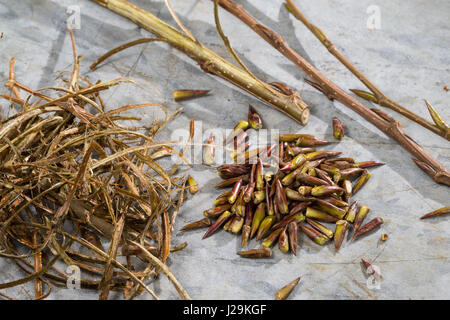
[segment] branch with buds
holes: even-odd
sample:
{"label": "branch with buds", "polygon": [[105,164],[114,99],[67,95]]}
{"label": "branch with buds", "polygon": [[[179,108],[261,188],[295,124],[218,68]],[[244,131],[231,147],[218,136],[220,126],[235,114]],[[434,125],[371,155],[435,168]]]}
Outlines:
{"label": "branch with buds", "polygon": [[[187,55],[192,59],[197,62],[203,71],[219,77],[237,86],[304,125],[308,122],[310,113],[307,105],[296,91],[290,90],[289,94],[285,91],[281,91],[278,87],[267,84],[257,78],[245,67],[240,62],[239,67],[227,61],[211,50],[199,42],[181,23],[167,0],[166,1],[167,6],[171,14],[182,30],[184,34],[156,17],[152,14],[125,0],[91,0],[128,19],[159,37],[155,41],[165,41]],[[135,44],[140,43],[138,39],[133,42],[109,51],[114,53]],[[228,49],[232,50],[224,35],[220,28],[218,28],[219,34],[225,42]],[[233,56],[239,63],[240,61],[233,53]],[[216,23],[219,17],[216,14]],[[110,56],[110,53],[106,53],[105,56]]]}
{"label": "branch with buds", "polygon": [[364,99],[375,103],[381,106],[386,107],[404,116],[436,134],[441,136],[450,141],[450,127],[446,125],[433,107],[426,102],[429,112],[435,124],[434,124],[397,103],[389,98],[378,88],[358,69],[341,53],[322,30],[310,22],[306,17],[294,4],[292,0],[286,0],[285,7],[292,15],[303,23],[326,48],[330,53],[334,56],[352,73],[372,92],[354,89],[349,90]]}
{"label": "branch with buds", "polygon": [[[310,82],[330,99],[335,99],[356,112],[383,132],[388,136],[397,141],[400,145],[414,156],[414,162],[426,173],[437,182],[445,185],[450,186],[450,173],[447,168],[437,161],[426,151],[405,133],[400,123],[380,110],[374,110],[369,108],[343,90],[331,81],[323,74],[287,44],[284,39],[273,31],[259,23],[256,19],[243,9],[241,5],[237,4],[230,0],[219,0],[219,5],[238,18],[309,76],[315,82]],[[294,6],[291,0],[287,0],[291,10]]]}

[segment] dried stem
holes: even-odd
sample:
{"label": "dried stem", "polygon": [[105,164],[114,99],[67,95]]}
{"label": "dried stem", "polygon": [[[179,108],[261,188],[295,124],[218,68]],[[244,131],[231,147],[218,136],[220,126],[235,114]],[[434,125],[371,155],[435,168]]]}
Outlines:
{"label": "dried stem", "polygon": [[101,56],[102,57],[97,58],[95,62],[91,64],[90,69],[91,71],[95,70],[98,65],[111,56],[121,51],[131,47],[139,44],[157,41],[165,41],[164,39],[158,38],[141,38],[121,45],[107,52]]}
{"label": "dried stem", "polygon": [[127,18],[156,35],[156,36],[165,40],[197,62],[204,72],[210,73],[228,81],[251,94],[301,123],[306,124],[309,118],[309,110],[307,106],[303,101],[298,93],[287,95],[272,89],[256,80],[247,72],[235,66],[204,46],[188,37],[156,17],[151,13],[144,10],[125,0],[91,0]]}
{"label": "dried stem", "polygon": [[239,5],[230,0],[220,0],[219,4],[225,9],[234,15],[247,25],[282,54],[301,69],[319,85],[329,98],[336,99],[360,115],[390,137],[395,140],[405,149],[421,162],[426,164],[434,170],[427,172],[436,182],[450,186],[450,172],[440,163],[436,160],[406,134],[398,121],[388,121],[377,114],[353,97],[348,94],[336,85],[289,46],[283,38],[271,30],[262,25]]}
{"label": "dried stem", "polygon": [[114,234],[112,238],[105,267],[103,276],[100,285],[101,292],[99,298],[101,300],[107,300],[110,288],[110,282],[112,278],[113,274],[113,270],[112,259],[116,259],[117,253],[120,243],[125,222],[125,214],[122,214],[120,218],[115,227]]}
{"label": "dried stem", "polygon": [[68,28],[68,32],[70,36],[72,47],[74,62],[72,74],[70,82],[69,89],[74,91],[78,89],[77,87],[79,72],[79,58],[77,54],[74,36],[72,30]]}
{"label": "dried stem", "polygon": [[176,14],[171,5],[169,0],[165,0],[166,7],[167,7],[172,17],[180,28],[181,28],[186,35],[194,41],[197,42],[199,42],[195,37],[183,24],[179,18]]}
{"label": "dried stem", "polygon": [[[237,62],[239,66],[254,78],[258,80],[247,67],[239,57],[231,45],[231,44],[228,37],[224,34],[220,21],[218,9],[218,0],[214,0],[214,16],[215,20],[216,28],[223,42],[227,49],[230,53],[235,61]],[[262,85],[266,85],[262,82],[261,81]],[[269,86],[270,90],[274,90],[270,87]]]}
{"label": "dried stem", "polygon": [[302,12],[295,5],[292,0],[286,0],[285,6],[293,15],[296,18],[302,22],[317,38],[327,49],[335,57],[351,72],[374,94],[358,90],[351,90],[360,97],[378,104],[381,106],[389,108],[417,123],[429,130],[443,137],[448,140],[450,140],[450,130],[442,130],[431,122],[416,114],[390,99],[379,89],[358,69],[339,51],[322,30],[310,22]]}
{"label": "dried stem", "polygon": [[191,300],[190,296],[180,284],[173,274],[169,268],[156,257],[153,255],[147,250],[137,242],[131,241],[131,243],[132,243],[141,249],[143,253],[148,260],[148,262],[161,269],[162,272],[166,275],[168,279],[173,285],[183,300]]}

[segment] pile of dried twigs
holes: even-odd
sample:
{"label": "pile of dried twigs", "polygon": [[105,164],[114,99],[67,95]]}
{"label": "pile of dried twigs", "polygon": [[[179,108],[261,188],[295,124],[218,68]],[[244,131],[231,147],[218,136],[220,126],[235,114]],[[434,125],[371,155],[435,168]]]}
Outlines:
{"label": "pile of dried twigs", "polygon": [[[11,61],[9,80],[6,85],[12,93],[1,96],[10,101],[20,111],[0,122],[0,256],[9,259],[28,275],[20,279],[0,284],[0,290],[35,281],[35,299],[43,299],[49,295],[53,286],[67,286],[69,276],[61,262],[81,269],[82,275],[79,281],[81,288],[100,290],[100,299],[107,299],[111,290],[122,290],[126,299],[132,299],[145,290],[157,299],[156,295],[145,283],[150,277],[165,274],[183,299],[190,298],[165,263],[170,253],[183,248],[187,245],[170,248],[173,228],[179,208],[183,200],[186,179],[173,177],[175,166],[169,173],[154,161],[159,158],[174,152],[169,143],[156,141],[156,135],[178,112],[170,116],[163,107],[155,104],[129,105],[106,111],[99,93],[128,79],[119,79],[93,84],[78,74],[79,66],[73,36],[71,32],[74,55],[74,68],[65,88],[55,86],[34,91],[14,79],[14,57]],[[125,127],[118,123],[123,120],[132,121],[140,118],[122,116],[125,111],[150,106],[161,107],[167,118],[154,121],[150,128]],[[145,267],[141,271],[133,257],[143,260]],[[59,93],[57,97],[45,94],[46,91]],[[105,251],[104,244],[109,242],[109,248]],[[21,98],[24,91],[29,98]]]}

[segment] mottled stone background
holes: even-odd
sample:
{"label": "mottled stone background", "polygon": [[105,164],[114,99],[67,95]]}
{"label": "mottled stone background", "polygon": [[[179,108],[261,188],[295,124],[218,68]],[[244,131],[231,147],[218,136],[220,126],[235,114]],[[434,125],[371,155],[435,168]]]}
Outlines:
{"label": "mottled stone background", "polygon": [[[390,236],[386,243],[379,243],[380,231],[351,244],[346,243],[337,255],[331,246],[319,247],[301,234],[299,256],[285,255],[275,249],[273,259],[255,261],[241,259],[236,255],[241,239],[224,232],[202,241],[203,231],[175,232],[173,245],[188,241],[186,250],[171,254],[168,264],[182,284],[194,299],[272,299],[275,291],[301,274],[302,281],[292,295],[291,299],[450,299],[450,217],[422,221],[418,218],[425,213],[449,204],[449,187],[436,185],[410,161],[411,155],[352,111],[337,102],[331,102],[303,82],[304,74],[231,15],[221,10],[223,28],[240,56],[257,76],[268,81],[282,81],[294,87],[311,107],[311,120],[305,128],[223,81],[201,72],[196,64],[175,50],[162,43],[141,45],[114,56],[93,73],[87,68],[97,57],[112,47],[150,34],[129,21],[89,1],[0,0],[0,31],[4,33],[0,45],[0,83],[7,81],[9,58],[16,56],[16,78],[32,88],[51,86],[61,70],[70,70],[72,61],[70,40],[65,30],[68,5],[79,5],[81,14],[81,28],[75,31],[78,52],[83,55],[81,71],[93,81],[111,79],[124,76],[134,79],[141,86],[123,85],[104,93],[103,98],[112,107],[129,103],[160,102],[172,112],[183,105],[184,111],[160,137],[169,138],[171,130],[188,127],[188,119],[203,121],[203,129],[220,127],[230,128],[246,117],[248,103],[253,104],[264,118],[266,127],[279,129],[283,132],[302,132],[333,140],[330,126],[332,116],[337,116],[346,124],[346,137],[342,142],[329,147],[361,160],[377,160],[388,164],[374,170],[371,181],[356,197],[371,208],[371,217],[382,216],[386,223],[381,229]],[[449,95],[442,87],[450,84],[450,2],[445,0],[411,1],[368,0],[354,1],[332,0],[298,1],[308,17],[325,31],[350,60],[393,99],[428,118],[423,99],[427,98],[446,119],[450,122]],[[283,35],[291,45],[344,89],[363,87],[344,67],[329,54],[301,23],[289,17],[281,1],[237,0],[252,14],[263,23]],[[172,0],[172,5],[185,24],[204,44],[223,56],[229,57],[214,27],[213,6],[209,0]],[[199,183],[201,191],[184,204],[178,219],[178,228],[188,222],[199,219],[220,192],[213,187],[220,180],[214,170],[195,166],[191,171]],[[410,136],[415,139],[440,161],[450,168],[450,150],[448,142],[395,113]],[[367,289],[365,276],[359,262],[361,257],[372,258],[381,269],[383,279],[379,290]],[[203,98],[179,104],[171,99],[172,90],[179,88],[208,88],[213,94]],[[174,25],[163,1],[134,0],[133,2]],[[95,299],[99,294],[89,291],[55,290],[52,299]],[[177,291],[162,277],[150,286],[164,299],[178,298]],[[11,281],[25,275],[14,266],[0,259],[0,282]],[[369,31],[365,25],[369,16],[366,11],[370,5],[377,5],[381,11],[381,29]],[[24,286],[3,292],[28,299],[33,291],[32,286]],[[145,123],[150,123],[158,113],[152,109],[142,109],[139,114]],[[8,102],[0,101],[3,117],[10,112]]]}

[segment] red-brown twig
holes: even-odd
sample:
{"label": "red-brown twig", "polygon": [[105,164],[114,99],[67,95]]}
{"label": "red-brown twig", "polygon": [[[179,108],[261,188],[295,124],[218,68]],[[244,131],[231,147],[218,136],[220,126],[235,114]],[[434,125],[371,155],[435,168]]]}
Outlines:
{"label": "red-brown twig", "polygon": [[330,53],[334,56],[351,72],[373,93],[360,90],[350,90],[360,97],[373,102],[381,106],[389,108],[417,123],[429,130],[443,137],[448,140],[450,140],[450,130],[442,129],[436,125],[411,111],[390,99],[378,88],[358,69],[342,54],[330,40],[322,30],[310,22],[306,17],[294,4],[291,0],[286,0],[285,6],[292,15],[302,22],[316,37],[326,48]]}
{"label": "red-brown twig", "polygon": [[393,119],[390,121],[381,117],[356,99],[348,94],[335,84],[288,45],[284,39],[273,31],[262,25],[239,5],[230,0],[219,0],[219,4],[225,9],[234,15],[247,25],[260,36],[312,78],[316,84],[320,86],[325,94],[330,98],[336,99],[360,115],[390,137],[395,140],[405,149],[418,159],[419,163],[427,166],[431,170],[425,170],[436,182],[450,186],[450,172],[419,145],[406,134],[398,121]]}

